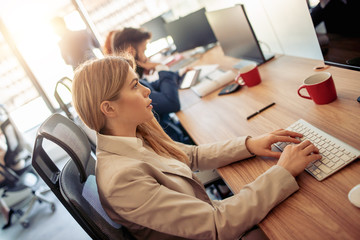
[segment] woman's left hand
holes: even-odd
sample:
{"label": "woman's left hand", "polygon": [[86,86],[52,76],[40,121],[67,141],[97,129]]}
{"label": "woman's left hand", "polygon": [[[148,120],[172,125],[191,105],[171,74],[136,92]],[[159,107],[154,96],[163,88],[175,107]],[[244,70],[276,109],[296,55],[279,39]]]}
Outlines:
{"label": "woman's left hand", "polygon": [[273,144],[279,142],[289,142],[298,143],[302,142],[294,137],[299,137],[300,139],[303,135],[302,134],[290,131],[288,130],[280,129],[273,132],[265,134],[260,136],[247,139],[246,144],[247,149],[252,153],[256,155],[262,156],[279,158],[281,154],[281,152],[276,152],[271,150],[272,143]]}

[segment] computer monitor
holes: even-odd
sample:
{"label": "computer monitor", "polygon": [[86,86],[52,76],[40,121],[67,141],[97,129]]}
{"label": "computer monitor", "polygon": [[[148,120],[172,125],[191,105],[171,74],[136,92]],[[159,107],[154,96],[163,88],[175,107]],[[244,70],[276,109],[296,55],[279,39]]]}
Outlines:
{"label": "computer monitor", "polygon": [[338,1],[333,0],[328,2],[325,6],[317,5],[310,5],[309,7],[311,17],[313,21],[314,25],[325,64],[360,71],[360,32],[359,23],[360,1],[356,0]]}
{"label": "computer monitor", "polygon": [[151,32],[152,35],[151,42],[153,42],[162,38],[166,38],[169,35],[165,28],[165,20],[162,15],[159,16],[154,18],[147,22],[140,25],[140,27],[145,29],[146,31]]}
{"label": "computer monitor", "polygon": [[205,8],[201,9],[176,20],[165,24],[165,28],[169,34],[173,39],[177,51],[181,52],[192,49],[196,47],[202,46],[206,46],[212,43],[216,43],[217,40],[213,32],[205,15]]}
{"label": "computer monitor", "polygon": [[243,5],[239,4],[232,7],[209,12],[206,12],[206,16],[225,55],[236,58],[243,59],[238,64],[233,67],[240,68],[248,63],[247,59],[260,65],[270,59],[275,55],[271,54],[265,55],[262,51],[257,40],[256,36],[248,19]]}

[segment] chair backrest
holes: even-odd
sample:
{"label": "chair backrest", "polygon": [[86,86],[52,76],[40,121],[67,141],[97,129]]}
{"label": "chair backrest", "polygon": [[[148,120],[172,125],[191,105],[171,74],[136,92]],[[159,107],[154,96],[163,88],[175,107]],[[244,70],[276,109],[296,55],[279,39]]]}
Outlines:
{"label": "chair backrest", "polygon": [[56,83],[55,90],[54,94],[55,98],[59,104],[60,108],[64,111],[68,118],[72,120],[83,129],[90,142],[91,149],[95,154],[96,150],[96,135],[95,131],[94,131],[85,125],[76,113],[76,112],[70,110],[71,106],[72,107],[70,98],[67,102],[63,99],[64,95],[68,97],[69,99],[71,96],[71,89],[72,81],[71,79],[67,77],[63,77]]}
{"label": "chair backrest", "polygon": [[28,151],[26,143],[22,135],[15,125],[10,116],[4,105],[0,105],[0,113],[1,117],[0,128],[5,137],[7,148],[4,158],[5,166],[11,167],[17,164],[21,159],[26,160],[31,158],[31,153]]}
{"label": "chair backrest", "polygon": [[71,101],[68,101],[66,104],[65,102],[62,96],[63,96],[64,92],[66,93],[66,92],[71,94],[71,89],[72,81],[71,79],[67,77],[62,77],[56,84],[54,94],[55,98],[57,101],[60,107],[65,113],[69,119],[74,120],[74,116],[69,109],[69,108],[71,105]]}
{"label": "chair backrest", "polygon": [[[111,221],[102,208],[98,196],[94,177],[95,173],[95,159],[90,150],[90,145],[86,135],[81,128],[69,119],[59,114],[53,114],[39,128],[36,138],[33,153],[33,166],[40,176],[50,188],[60,201],[74,218],[93,239],[132,239],[127,230],[120,225]],[[60,171],[49,155],[44,147],[43,139],[47,139],[63,149],[68,154],[69,160]]]}
{"label": "chair backrest", "polygon": [[0,183],[0,188],[5,188],[6,191],[8,188],[12,188],[16,186],[16,185],[19,181],[20,177],[11,169],[0,163],[0,175],[4,177]]}

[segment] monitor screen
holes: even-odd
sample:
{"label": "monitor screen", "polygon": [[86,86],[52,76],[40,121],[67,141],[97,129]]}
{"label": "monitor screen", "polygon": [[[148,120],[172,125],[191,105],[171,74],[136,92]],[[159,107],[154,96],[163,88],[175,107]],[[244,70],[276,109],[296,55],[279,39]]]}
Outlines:
{"label": "monitor screen", "polygon": [[324,4],[318,4],[311,6],[310,4],[310,14],[313,22],[324,59],[325,64],[346,68],[360,71],[360,30],[359,26],[360,0],[349,0],[345,1],[339,0],[331,0]]}
{"label": "monitor screen", "polygon": [[206,12],[206,15],[210,24],[223,51],[226,56],[230,56],[236,58],[249,60],[254,61],[260,64],[266,61],[266,60],[260,48],[259,44],[248,19],[243,5],[240,4],[233,7],[218,10],[209,12]]}
{"label": "monitor screen", "polygon": [[213,32],[205,15],[205,8],[204,8],[180,18],[172,22],[166,23],[165,27],[167,31],[173,39],[175,45],[178,52],[181,52],[201,46],[205,46],[209,44],[217,42],[217,40]]}
{"label": "monitor screen", "polygon": [[166,23],[162,15],[159,16],[147,22],[140,25],[140,27],[145,29],[146,31],[151,32],[152,35],[151,42],[158,40],[162,38],[166,38],[169,34],[167,32],[165,28],[165,23]]}

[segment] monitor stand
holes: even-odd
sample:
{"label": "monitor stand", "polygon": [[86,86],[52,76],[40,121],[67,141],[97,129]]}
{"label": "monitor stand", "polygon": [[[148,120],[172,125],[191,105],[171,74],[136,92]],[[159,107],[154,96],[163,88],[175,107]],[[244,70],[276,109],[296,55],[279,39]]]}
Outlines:
{"label": "monitor stand", "polygon": [[268,61],[273,58],[274,58],[275,55],[271,53],[266,53],[262,52],[262,53],[264,60],[259,61],[255,61],[251,60],[243,59],[239,62],[234,65],[233,64],[233,68],[238,69],[240,69],[248,65],[253,64],[259,65],[264,63]]}
{"label": "monitor stand", "polygon": [[232,67],[236,69],[240,69],[246,66],[253,64],[259,65],[259,63],[258,62],[244,59],[241,60],[241,61],[232,66]]}
{"label": "monitor stand", "polygon": [[263,57],[264,55],[265,62],[270,60],[270,59],[274,58],[275,55],[272,53],[264,53],[263,51]]}
{"label": "monitor stand", "polygon": [[206,52],[215,47],[216,45],[217,47],[217,43],[212,43],[208,44],[204,46],[203,45],[205,52]]}

